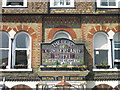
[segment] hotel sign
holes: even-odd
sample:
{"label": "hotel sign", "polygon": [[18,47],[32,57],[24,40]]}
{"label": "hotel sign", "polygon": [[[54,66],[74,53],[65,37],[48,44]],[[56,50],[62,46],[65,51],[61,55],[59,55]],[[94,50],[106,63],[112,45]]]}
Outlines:
{"label": "hotel sign", "polygon": [[[40,80],[43,81],[61,81],[62,80],[62,76],[56,76],[58,77],[52,76],[40,76]],[[68,81],[80,81],[85,79],[85,77],[83,76],[65,76],[65,80]]]}
{"label": "hotel sign", "polygon": [[62,39],[58,39],[50,43],[42,43],[41,46],[41,53],[42,57],[41,55],[42,63],[41,61],[42,65],[54,65],[56,61],[60,64],[59,65],[67,64],[68,65],[79,64],[80,61],[84,61],[84,44],[76,44],[72,41],[67,39],[61,38]]}

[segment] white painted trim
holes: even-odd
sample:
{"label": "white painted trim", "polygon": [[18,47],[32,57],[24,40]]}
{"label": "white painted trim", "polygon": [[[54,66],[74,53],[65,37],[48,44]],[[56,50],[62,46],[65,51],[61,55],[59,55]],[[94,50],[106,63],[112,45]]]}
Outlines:
{"label": "white painted trim", "polygon": [[115,59],[114,62],[120,62],[120,59]]}
{"label": "white painted trim", "polygon": [[[97,0],[97,7],[100,8],[118,8],[118,3],[120,0],[116,0],[116,6],[102,6],[100,5],[101,1],[102,0]],[[108,0],[108,2],[109,2],[109,1]]]}
{"label": "white painted trim", "polygon": [[71,36],[68,32],[64,31],[59,31],[55,33],[53,37],[53,40],[55,40],[59,38],[63,38],[61,37],[54,38],[57,37],[55,36],[61,33],[66,34],[67,37],[68,35],[68,38],[66,38],[72,40]]}
{"label": "white painted trim", "polygon": [[[12,40],[11,35],[13,35],[6,32],[4,32],[8,37],[9,39],[9,45],[8,46],[10,47],[6,48],[0,48],[0,50],[8,50],[9,51],[8,54],[8,66],[6,66],[6,69],[0,69],[0,71],[12,71],[10,70],[15,71],[20,71],[18,70],[23,71],[21,70],[25,71],[29,71],[30,68],[31,70],[31,52],[32,46],[31,43],[32,45],[31,41],[32,41],[31,37],[28,33],[24,32],[17,33],[17,35],[21,33],[23,33],[27,34],[30,40],[30,43],[28,48],[16,48],[15,50],[15,45],[16,35],[13,42],[11,42],[11,38]],[[13,67],[15,64],[15,59],[14,55],[15,57],[15,52],[14,51],[17,50],[27,50],[28,51],[27,56],[28,54],[28,65],[27,63],[28,67],[28,68],[24,70],[24,69],[9,69],[11,68],[11,61],[12,63],[12,68],[13,68]],[[14,49],[12,51],[11,53],[11,49]],[[11,59],[11,54],[12,56],[12,61]],[[4,31],[0,31],[2,32]],[[11,47],[12,45],[12,48]]]}
{"label": "white painted trim", "polygon": [[15,50],[29,50],[29,48],[15,48]]}
{"label": "white painted trim", "polygon": [[93,50],[107,50],[109,49],[103,48],[96,48]]}
{"label": "white painted trim", "polygon": [[70,0],[70,3],[72,4],[68,5],[60,5],[54,6],[54,0],[50,0],[50,7],[54,7],[52,8],[56,7],[55,8],[59,7],[57,8],[62,7],[74,7],[74,0]]}
{"label": "white painted trim", "polygon": [[[32,49],[32,45],[31,45],[32,42],[31,42],[32,40],[31,40],[31,36],[27,32],[24,32],[24,31],[20,32],[16,34],[13,42],[13,50],[12,51],[13,51],[12,56],[13,58],[12,58],[12,69],[15,64],[15,50],[27,50],[28,53],[27,54],[28,55],[28,61],[27,61],[28,63],[27,64],[28,65],[28,68],[31,68],[31,49]],[[19,34],[22,34],[22,33],[28,35],[30,41],[29,42],[29,47],[26,48],[16,48],[16,45],[15,44],[16,44],[16,38]],[[28,54],[29,53],[29,54]]]}
{"label": "white painted trim", "polygon": [[6,6],[7,0],[2,0],[2,7],[8,7],[8,8],[12,7],[16,8],[27,7],[27,0],[22,1],[24,2],[23,5],[24,6],[15,5],[17,6],[11,6],[13,5],[9,6]]}
{"label": "white painted trim", "polygon": [[17,72],[18,71],[32,71],[32,68],[28,68],[30,69],[0,69],[0,71],[4,71],[8,72],[13,71]]}
{"label": "white painted trim", "polygon": [[12,47],[11,49],[12,43],[10,36],[9,37],[9,55],[8,64],[9,62],[8,67],[10,70],[11,66],[11,53],[12,55],[11,51]]}
{"label": "white painted trim", "polygon": [[0,48],[0,50],[9,50],[9,48]]}
{"label": "white painted trim", "polygon": [[10,36],[11,40],[12,38],[13,40],[16,33],[13,29],[8,32]]}
{"label": "white painted trim", "polygon": [[11,41],[9,33],[8,33],[4,31],[0,31],[3,35],[3,32],[6,36],[7,35],[9,41],[8,42],[9,46],[8,44],[8,48],[0,48],[0,50],[8,50],[8,65],[5,67],[10,68],[11,64],[11,60],[10,62],[11,56]]}
{"label": "white painted trim", "polygon": [[112,58],[111,53],[112,55],[111,46],[111,42],[109,38],[108,41],[108,66],[109,64],[111,69],[112,67]]}
{"label": "white painted trim", "polygon": [[109,39],[113,39],[113,37],[115,33],[115,31],[114,33],[111,29],[107,34],[109,35]]}
{"label": "white painted trim", "polygon": [[[95,61],[94,56],[95,58],[94,54],[94,50],[108,50],[108,55],[109,55],[112,56],[110,55],[109,44],[108,47],[109,48],[94,48],[95,44],[94,46],[94,40],[96,35],[102,34],[106,36],[107,39],[108,45],[110,41],[109,42],[108,35],[104,32],[98,32],[96,33],[95,33],[92,39],[93,39],[92,42],[93,40],[92,44],[93,42],[93,64],[95,67]],[[111,61],[109,60],[109,56],[108,57],[108,65],[113,66],[111,65],[113,64],[110,65]]]}
{"label": "white painted trim", "polygon": [[120,69],[115,68],[111,68],[109,69],[93,69],[93,71],[99,71],[97,72],[102,71],[120,71]]}
{"label": "white painted trim", "polygon": [[113,39],[113,62],[120,62],[120,61],[117,61],[120,59],[115,59],[115,50],[120,50],[120,48],[115,48],[115,42],[114,44],[115,38],[115,36],[118,34],[120,34],[120,32],[118,32],[114,34]]}
{"label": "white painted trim", "polygon": [[[109,63],[108,66],[109,64],[111,69],[112,68],[112,64],[113,60],[112,62],[113,58],[111,55],[115,54],[113,52],[112,54],[113,44],[114,44],[113,41],[113,37],[115,33],[111,30],[108,32],[108,37],[109,35],[108,39],[109,37],[108,47],[109,51],[108,56]],[[113,62],[113,66],[114,68],[114,64]],[[110,44],[112,43],[112,45]],[[112,42],[111,41],[112,39]]]}

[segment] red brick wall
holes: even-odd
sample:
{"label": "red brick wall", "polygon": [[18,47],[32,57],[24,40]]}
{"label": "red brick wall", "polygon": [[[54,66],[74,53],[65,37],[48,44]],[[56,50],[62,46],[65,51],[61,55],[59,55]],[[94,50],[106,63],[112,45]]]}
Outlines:
{"label": "red brick wall", "polygon": [[[11,30],[13,30],[17,33],[21,31],[25,31],[25,32],[29,33],[30,37],[31,35],[32,41],[32,54],[31,58],[32,62],[31,61],[32,67],[33,68],[38,68],[38,67],[40,63],[40,52],[39,53],[37,56],[38,56],[38,59],[34,59],[36,58],[34,51],[35,52],[37,48],[34,46],[36,44],[36,40],[35,42],[36,38],[40,39],[37,41],[40,43],[42,39],[42,23],[38,23],[39,28],[38,29],[38,33],[36,34],[35,30],[31,27],[27,25],[20,25],[13,28],[6,25],[0,25],[0,30],[2,30],[8,32]],[[40,51],[40,49],[38,50]]]}
{"label": "red brick wall", "polygon": [[[21,22],[18,15],[3,15],[3,19],[2,17],[3,22],[1,26],[0,24],[0,30],[4,30],[4,31],[8,32],[13,29],[16,32],[25,31],[29,33],[32,37],[32,68],[34,68],[34,69],[39,67],[41,60],[41,58],[40,45],[42,41],[46,41],[51,42],[54,35],[57,31],[62,30],[67,31],[71,36],[73,41],[77,43],[84,43],[86,48],[85,55],[85,62],[88,66],[92,67],[93,61],[93,53],[92,38],[95,33],[100,31],[108,33],[106,32],[109,32],[111,30],[115,32],[116,32],[120,31],[120,25],[118,24],[119,20],[117,16],[113,15],[108,15],[110,16],[105,15],[104,17],[106,18],[102,19],[103,17],[104,16],[96,15],[58,15],[50,15],[46,16],[38,15],[21,15],[21,17],[22,21]],[[42,18],[43,16],[44,18],[44,19]],[[44,39],[46,40],[43,40]]]}
{"label": "red brick wall", "polygon": [[62,27],[64,28],[52,28],[49,33],[48,36],[48,38],[52,40],[55,33],[62,30],[62,31],[66,31],[67,32],[71,35],[73,41],[76,37],[77,39],[76,34],[72,28],[66,28]]}

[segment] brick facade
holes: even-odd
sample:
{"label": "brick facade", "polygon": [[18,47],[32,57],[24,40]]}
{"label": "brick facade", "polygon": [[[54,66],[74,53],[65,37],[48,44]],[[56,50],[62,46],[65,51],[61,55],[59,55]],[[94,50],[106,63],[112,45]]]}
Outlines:
{"label": "brick facade", "polygon": [[10,8],[12,9],[7,8],[3,8],[2,11],[3,14],[12,14],[10,13],[15,14],[29,14],[27,13],[32,14],[64,14],[62,13],[67,14],[97,14],[95,15],[100,14],[119,14],[120,10],[118,9],[112,9],[114,8],[108,9],[100,9],[96,7],[96,2],[95,4],[94,0],[88,0],[90,1],[84,0],[86,1],[82,0],[84,1],[79,0],[75,0],[75,7],[73,8],[56,8],[58,9],[54,8],[49,8],[50,6],[50,2],[47,2],[50,0],[40,0],[38,3],[38,0],[33,1],[29,0],[28,1],[28,3],[27,8],[16,8],[18,9]]}
{"label": "brick facade", "polygon": [[[31,58],[31,65],[32,71],[26,71],[28,72],[22,71],[14,71],[16,72],[2,70],[2,77],[6,75],[8,81],[22,81],[20,80],[34,82],[35,80],[35,85],[38,85],[39,80],[40,82],[40,77],[37,77],[43,74],[43,75],[47,76],[46,73],[51,73],[51,75],[55,73],[53,72],[42,72],[38,69],[40,69],[41,61],[41,43],[51,43],[56,32],[61,31],[65,31],[69,33],[71,37],[73,42],[85,44],[85,52],[84,59],[85,65],[89,66],[88,67],[89,73],[85,78],[85,80],[92,81],[94,86],[96,85],[97,80],[103,80],[99,78],[100,75],[103,79],[102,73],[104,75],[110,74],[113,79],[120,73],[115,71],[113,72],[108,70],[109,73],[103,72],[95,72],[93,71],[94,63],[93,65],[94,60],[93,51],[93,39],[94,35],[98,32],[105,32],[108,36],[108,32],[112,30],[114,34],[115,33],[120,31],[120,27],[119,22],[120,24],[120,18],[119,13],[120,15],[120,9],[112,9],[114,8],[108,9],[101,9],[96,7],[96,2],[93,2],[93,0],[89,0],[85,2],[81,2],[81,0],[75,0],[75,7],[73,8],[67,7],[69,8],[51,8],[50,6],[50,2],[47,1],[49,0],[40,0],[40,2],[32,0],[28,0],[28,7],[26,8],[2,8],[2,13],[1,11],[2,17],[2,21],[0,24],[0,30],[2,31],[9,32],[12,30],[18,33],[22,31],[29,33],[32,39]],[[69,73],[73,75],[77,75],[82,76],[84,71],[83,71],[79,73],[69,72]],[[100,84],[100,86],[104,85],[108,85],[103,83],[104,84]],[[106,78],[105,80],[112,80],[107,78]],[[14,77],[11,76],[16,76],[14,80]],[[117,77],[118,81],[119,77]],[[10,76],[10,78],[8,77],[7,76]],[[27,84],[26,84],[26,85],[31,86]],[[25,86],[22,84],[21,84],[21,85]]]}
{"label": "brick facade", "polygon": [[[16,23],[10,22],[11,19],[12,22],[13,20],[14,19],[18,17],[19,18],[17,15],[13,15],[15,16],[12,18],[5,15],[2,19],[3,19],[4,24],[1,25],[1,30],[8,32],[13,29],[16,32],[25,31],[29,33],[32,37],[32,67],[34,68],[38,68],[40,64],[40,43],[43,42],[51,42],[55,33],[58,31],[64,31],[68,32],[71,36],[73,41],[77,42],[78,43],[85,43],[86,47],[86,52],[85,61],[88,66],[88,63],[90,67],[92,67],[92,57],[93,59],[92,52],[92,39],[93,35],[97,32],[106,32],[106,33],[110,31],[111,29],[114,33],[115,32],[119,31],[119,26],[117,22],[119,22],[119,19],[116,21],[116,16],[109,16],[109,18],[106,14],[107,19],[102,19],[101,22],[101,23],[94,22],[94,19],[98,20],[103,17],[102,16],[100,17],[99,15],[97,16],[92,15],[88,16],[85,17],[80,15],[81,16],[71,16],[70,14],[68,18],[65,14],[65,16],[62,15],[61,17],[56,15],[54,16],[39,16],[30,16],[24,15],[26,16],[21,15],[21,18],[24,20],[21,22],[17,19],[13,22],[18,22]],[[28,24],[26,21],[26,19],[31,21]],[[103,25],[103,22],[107,22],[105,23]],[[109,23],[107,23],[108,21],[109,19]],[[9,23],[7,23],[8,21],[9,21]],[[5,19],[5,23],[4,21]],[[91,63],[89,63],[90,61]],[[112,23],[113,22],[115,23]]]}

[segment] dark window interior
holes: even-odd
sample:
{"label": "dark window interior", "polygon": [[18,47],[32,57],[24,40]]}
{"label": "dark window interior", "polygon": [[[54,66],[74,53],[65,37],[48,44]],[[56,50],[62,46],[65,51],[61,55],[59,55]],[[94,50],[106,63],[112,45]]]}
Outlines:
{"label": "dark window interior", "polygon": [[[94,50],[95,62],[95,64],[101,64],[99,63],[108,64],[108,50]],[[96,53],[97,52],[99,53]]]}
{"label": "dark window interior", "polygon": [[101,0],[101,6],[108,6],[108,4],[107,0]]}
{"label": "dark window interior", "polygon": [[116,6],[116,4],[115,0],[109,0],[109,6]]}
{"label": "dark window interior", "polygon": [[115,59],[120,59],[120,50],[115,50],[115,54],[113,55],[115,55]]}
{"label": "dark window interior", "polygon": [[16,50],[16,61],[15,65],[22,64],[23,65],[27,65],[27,50]]}
{"label": "dark window interior", "polygon": [[7,6],[11,5],[14,6],[18,5],[19,6],[23,6],[23,0],[7,0]]}
{"label": "dark window interior", "polygon": [[8,65],[8,52],[10,51],[6,50],[0,50],[0,65],[4,64],[7,65]]}

